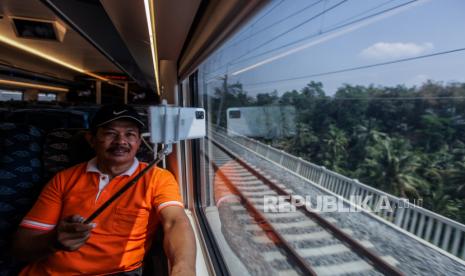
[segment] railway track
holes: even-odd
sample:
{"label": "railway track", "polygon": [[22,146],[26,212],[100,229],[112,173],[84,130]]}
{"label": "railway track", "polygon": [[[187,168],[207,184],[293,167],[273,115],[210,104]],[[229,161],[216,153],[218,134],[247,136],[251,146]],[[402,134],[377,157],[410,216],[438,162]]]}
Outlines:
{"label": "railway track", "polygon": [[[230,151],[210,138],[213,145],[213,157],[210,161],[220,179],[216,182],[224,185],[242,201],[231,205],[238,218],[246,222],[245,230],[252,234],[254,243],[264,247],[262,253],[265,260],[271,264],[281,275],[356,275],[404,275],[395,266],[397,262],[392,256],[380,256],[374,251],[373,246],[368,240],[356,240],[350,236],[354,233],[348,229],[339,229],[334,220],[324,218],[318,214],[298,206],[296,212],[286,212],[280,213],[264,212],[264,196],[291,196],[293,192],[281,183],[277,183],[258,169],[236,156]],[[286,262],[292,265],[281,265]]]}

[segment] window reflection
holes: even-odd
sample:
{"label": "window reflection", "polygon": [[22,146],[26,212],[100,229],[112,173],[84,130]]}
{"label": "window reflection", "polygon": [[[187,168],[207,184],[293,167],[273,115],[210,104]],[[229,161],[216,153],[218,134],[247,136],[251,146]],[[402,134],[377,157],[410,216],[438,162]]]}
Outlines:
{"label": "window reflection", "polygon": [[[435,213],[465,224],[465,131],[465,79],[463,69],[465,58],[465,39],[461,34],[460,26],[465,26],[465,3],[461,1],[377,1],[273,1],[241,29],[199,68],[199,79],[210,130],[230,138],[249,150],[238,150],[239,146],[231,144],[237,154],[263,170],[268,169],[283,175],[277,168],[258,161],[249,151],[254,152],[301,174],[318,184],[313,171],[279,157],[281,151],[296,159],[300,158],[356,183],[362,183],[393,196],[408,199]],[[247,224],[234,215],[233,209],[243,204],[216,174],[218,169],[231,177],[233,185],[241,187],[245,180],[235,176],[240,174],[237,167],[215,154],[214,146],[206,141],[205,150],[211,163],[219,162],[218,168],[208,172],[214,176],[209,184],[214,190],[214,200],[222,227],[221,232],[229,246],[254,250],[255,242],[248,240]],[[458,257],[465,258],[465,234],[454,226],[439,226],[443,220],[409,213],[398,226],[436,245]],[[264,261],[259,267],[276,271],[279,267]],[[242,262],[254,257],[236,252]],[[388,221],[395,222],[394,214],[390,212]],[[243,236],[245,240],[240,244],[236,239]],[[266,146],[275,150],[268,152]]]}

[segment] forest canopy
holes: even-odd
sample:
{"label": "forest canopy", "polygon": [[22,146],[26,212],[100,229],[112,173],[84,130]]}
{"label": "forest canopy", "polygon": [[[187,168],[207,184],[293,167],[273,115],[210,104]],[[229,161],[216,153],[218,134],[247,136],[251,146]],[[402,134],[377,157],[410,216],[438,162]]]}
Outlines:
{"label": "forest canopy", "polygon": [[226,119],[225,110],[230,107],[273,105],[287,105],[294,106],[296,110],[296,135],[290,138],[270,139],[261,141],[349,177],[357,179],[361,182],[400,197],[421,200],[424,207],[465,224],[465,83],[437,83],[429,81],[418,87],[409,88],[401,85],[393,87],[346,85],[339,87],[333,96],[326,95],[322,83],[312,81],[300,90],[288,91],[280,95],[275,91],[259,94],[254,97],[249,96],[240,83],[224,84],[214,90],[214,95],[208,96],[210,122],[226,128]]}

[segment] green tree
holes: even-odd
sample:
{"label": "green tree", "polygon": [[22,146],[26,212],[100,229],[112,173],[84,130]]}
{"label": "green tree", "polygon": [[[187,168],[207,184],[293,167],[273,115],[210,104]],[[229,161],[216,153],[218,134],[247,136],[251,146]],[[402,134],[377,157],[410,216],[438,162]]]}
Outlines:
{"label": "green tree", "polygon": [[368,106],[368,96],[367,89],[362,86],[353,86],[346,84],[337,90],[335,95],[331,103],[330,115],[336,123],[338,127],[346,131],[347,132],[351,132],[355,126],[366,120],[366,110]]}
{"label": "green tree", "polygon": [[242,84],[238,82],[231,84],[227,83],[227,76],[223,80],[223,85],[219,87],[214,88],[214,94],[216,99],[215,104],[211,106],[210,110],[214,112],[214,121],[218,127],[219,126],[226,127],[226,110],[230,107],[237,107],[248,106],[253,104],[253,99],[247,95],[243,88]]}
{"label": "green tree", "polygon": [[353,152],[359,154],[356,154],[356,158],[362,161],[365,159],[367,153],[367,149],[377,144],[386,139],[389,136],[385,133],[378,131],[374,126],[374,121],[370,119],[368,126],[360,125],[355,126],[352,135],[353,140],[355,141],[354,145]]}
{"label": "green tree", "polygon": [[348,139],[345,132],[334,125],[330,125],[328,130],[322,141],[323,142],[323,146],[320,153],[322,162],[324,166],[332,170],[342,173],[344,172],[345,163],[347,158],[347,152],[346,150],[348,142]]}
{"label": "green tree", "polygon": [[373,181],[375,185],[383,190],[405,198],[419,198],[418,188],[423,188],[426,184],[424,180],[418,175],[417,171],[421,165],[419,157],[409,150],[409,146],[405,139],[399,138],[389,138],[389,137],[369,149],[368,157],[364,165],[365,176],[369,181]]}
{"label": "green tree", "polygon": [[412,113],[413,104],[409,99],[414,91],[403,86],[400,85],[395,87],[369,87],[367,91],[369,98],[369,104],[366,113],[366,117],[382,122],[379,131],[387,133],[391,135],[399,132],[404,133],[406,127],[408,115]]}
{"label": "green tree", "polygon": [[270,93],[261,93],[257,94],[256,99],[256,105],[260,106],[277,104],[279,100],[279,98],[276,90]]}
{"label": "green tree", "polygon": [[318,143],[318,138],[314,135],[306,124],[298,123],[296,126],[296,131],[297,131],[296,135],[292,138],[287,140],[287,142],[283,143],[281,146],[282,149],[292,154],[303,158],[307,160],[312,160],[314,156],[315,152],[315,147]]}
{"label": "green tree", "polygon": [[280,97],[272,93],[262,93],[257,96],[256,104],[266,105],[273,104],[294,106],[296,110],[296,135],[277,141],[268,141],[293,154],[304,158],[314,163],[342,173],[347,176],[359,179],[366,183],[398,196],[413,198],[422,198],[426,207],[449,217],[465,221],[465,144],[465,83],[443,83],[428,81],[419,87],[408,87],[401,85],[391,87],[351,85],[346,84],[338,88],[334,96],[326,96],[321,82],[310,81],[304,88],[286,92]]}
{"label": "green tree", "polygon": [[420,117],[420,124],[419,128],[416,132],[418,136],[418,144],[422,146],[426,152],[432,152],[438,150],[443,144],[451,142],[451,141],[455,133],[452,123],[453,121],[449,118],[445,118],[437,115],[432,111],[430,111]]}
{"label": "green tree", "polygon": [[447,172],[447,176],[448,184],[451,185],[451,193],[452,193],[457,197],[461,198],[465,197],[465,163],[462,161],[455,163],[453,168],[451,169]]}

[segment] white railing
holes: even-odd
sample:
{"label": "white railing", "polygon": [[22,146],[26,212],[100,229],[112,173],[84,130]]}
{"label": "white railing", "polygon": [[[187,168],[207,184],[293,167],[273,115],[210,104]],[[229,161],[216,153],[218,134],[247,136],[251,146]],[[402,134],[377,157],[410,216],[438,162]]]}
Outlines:
{"label": "white railing", "polygon": [[[219,130],[210,132],[210,136],[225,145],[233,143],[240,145],[257,154],[284,167],[293,172],[310,181],[312,184],[320,186],[346,199],[350,200],[354,196],[360,196],[363,200],[370,196],[368,203],[371,212],[382,218],[386,221],[395,225],[430,243],[462,259],[465,259],[465,225],[408,202],[404,199],[399,198],[359,182],[358,180],[349,178],[332,171],[299,158],[250,138],[238,135],[232,136],[227,135],[223,128]],[[377,213],[375,206],[381,203],[385,204],[387,199],[391,208],[388,212],[386,208],[382,208]]]}

